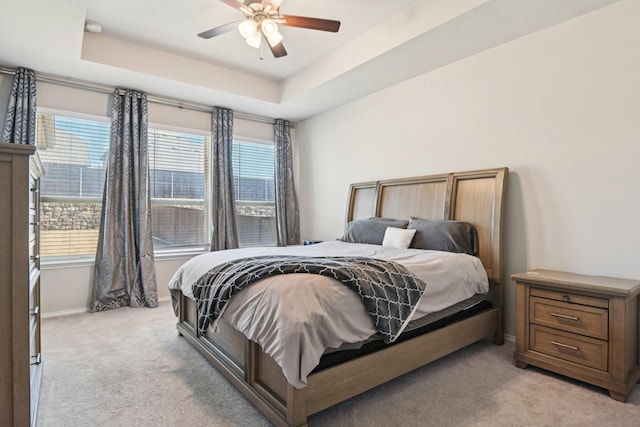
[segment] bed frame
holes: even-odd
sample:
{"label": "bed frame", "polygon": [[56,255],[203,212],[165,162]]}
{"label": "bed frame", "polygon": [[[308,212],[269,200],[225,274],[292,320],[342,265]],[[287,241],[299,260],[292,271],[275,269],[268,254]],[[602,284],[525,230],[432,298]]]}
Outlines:
{"label": "bed frame", "polygon": [[502,238],[504,198],[508,168],[493,169],[352,184],[350,187],[346,221],[374,216],[407,219],[412,216],[428,219],[443,219],[462,220],[472,223],[477,230],[479,239],[479,256],[490,279],[493,307],[465,319],[408,340],[310,374],[307,387],[298,390],[287,382],[279,366],[254,343],[221,319],[216,333],[199,334],[197,330],[196,309],[193,301],[180,294],[178,332],[190,342],[276,426],[306,426],[308,416],[352,397],[480,340],[493,336],[494,343],[500,345],[504,342],[503,321]]}

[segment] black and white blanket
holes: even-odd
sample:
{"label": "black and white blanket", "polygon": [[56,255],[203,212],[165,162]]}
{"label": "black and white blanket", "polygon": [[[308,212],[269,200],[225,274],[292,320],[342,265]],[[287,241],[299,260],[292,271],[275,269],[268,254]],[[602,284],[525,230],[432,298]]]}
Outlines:
{"label": "black and white blanket", "polygon": [[333,278],[344,284],[359,295],[367,311],[372,318],[379,333],[386,343],[394,341],[408,323],[426,287],[426,283],[403,266],[391,261],[361,257],[327,257],[281,256],[259,256],[239,259],[219,264],[200,277],[193,286],[193,294],[197,304],[199,332],[204,335],[211,322],[216,322],[233,294],[260,279],[276,275],[295,273],[317,274]]}

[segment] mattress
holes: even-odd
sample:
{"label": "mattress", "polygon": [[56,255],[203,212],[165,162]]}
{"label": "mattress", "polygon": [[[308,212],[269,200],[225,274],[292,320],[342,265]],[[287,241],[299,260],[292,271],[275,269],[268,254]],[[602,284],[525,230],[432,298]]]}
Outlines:
{"label": "mattress", "polygon": [[484,311],[493,308],[493,304],[489,301],[485,299],[486,294],[472,296],[474,297],[456,304],[443,310],[426,315],[416,321],[411,323],[399,337],[392,344],[385,344],[381,338],[373,336],[360,343],[354,344],[346,344],[340,348],[325,352],[322,356],[318,365],[314,368],[312,372],[316,372],[344,362],[379,350],[402,342],[415,337],[435,330],[467,318]]}

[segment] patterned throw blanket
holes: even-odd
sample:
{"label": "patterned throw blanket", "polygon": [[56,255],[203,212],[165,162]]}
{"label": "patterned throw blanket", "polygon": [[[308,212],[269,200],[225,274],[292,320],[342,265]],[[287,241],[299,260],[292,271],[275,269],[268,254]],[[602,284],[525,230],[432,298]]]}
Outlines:
{"label": "patterned throw blanket", "polygon": [[256,256],[223,263],[210,270],[193,285],[193,293],[197,304],[199,332],[204,335],[211,322],[215,324],[232,295],[252,283],[263,278],[282,274],[297,273],[318,274],[336,279],[358,294],[384,341],[388,343],[394,341],[407,324],[426,287],[426,283],[398,263],[377,259],[362,257],[315,257],[293,256]]}

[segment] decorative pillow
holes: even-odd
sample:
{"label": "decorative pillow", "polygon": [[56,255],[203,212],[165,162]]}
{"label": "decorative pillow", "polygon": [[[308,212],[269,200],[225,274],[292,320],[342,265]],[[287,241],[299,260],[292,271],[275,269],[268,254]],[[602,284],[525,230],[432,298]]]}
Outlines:
{"label": "decorative pillow", "polygon": [[416,232],[416,229],[407,229],[392,227],[387,227],[384,236],[382,243],[382,246],[389,247],[404,249],[408,248]]}
{"label": "decorative pillow", "polygon": [[407,229],[415,229],[416,233],[411,246],[412,248],[436,250],[460,253],[465,253],[476,256],[478,255],[478,239],[476,230],[473,225],[467,222],[447,220],[437,221],[420,219],[412,217]]}
{"label": "decorative pillow", "polygon": [[409,222],[405,220],[401,220],[378,217],[351,221],[347,225],[345,233],[339,240],[352,243],[382,244],[387,227],[406,228]]}

